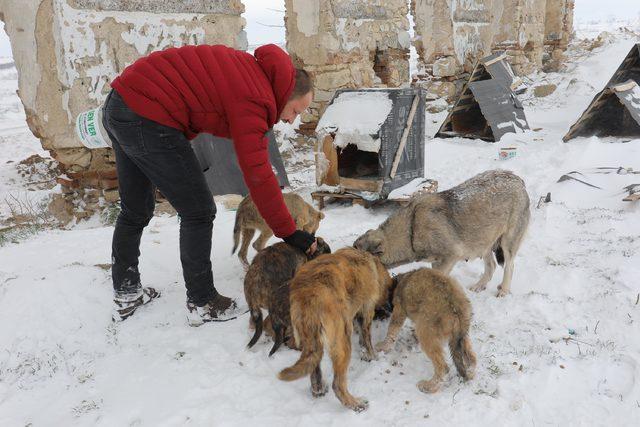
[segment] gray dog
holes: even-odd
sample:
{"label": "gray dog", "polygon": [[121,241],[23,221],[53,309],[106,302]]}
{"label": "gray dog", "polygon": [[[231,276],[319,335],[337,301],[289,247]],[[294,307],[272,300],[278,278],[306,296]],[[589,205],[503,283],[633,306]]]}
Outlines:
{"label": "gray dog", "polygon": [[481,257],[485,264],[484,274],[472,288],[476,291],[484,290],[495,270],[494,252],[498,263],[504,267],[503,279],[497,296],[503,296],[509,293],[514,266],[514,259],[527,228],[530,216],[529,199],[523,180],[509,171],[491,170],[477,175],[457,186],[443,192],[416,196],[410,203],[393,214],[377,230],[369,230],[355,241],[354,246],[378,256],[384,265],[389,267],[420,260],[432,262],[432,267],[448,274],[458,261]]}

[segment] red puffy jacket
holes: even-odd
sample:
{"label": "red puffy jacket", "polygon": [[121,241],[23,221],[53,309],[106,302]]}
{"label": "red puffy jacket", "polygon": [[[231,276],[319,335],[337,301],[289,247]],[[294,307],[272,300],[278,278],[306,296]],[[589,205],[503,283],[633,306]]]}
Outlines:
{"label": "red puffy jacket", "polygon": [[240,167],[254,203],[276,236],[285,237],[293,233],[297,227],[286,206],[276,177],[269,161],[267,132],[277,122],[282,111],[293,90],[295,82],[295,70],[288,54],[275,45],[266,45],[256,49],[254,55],[220,45],[199,45],[168,49],[151,54],[138,60],[128,67],[111,84],[133,111],[146,118],[168,126],[182,130],[189,139],[193,139],[200,133],[210,133],[217,136],[232,139]]}

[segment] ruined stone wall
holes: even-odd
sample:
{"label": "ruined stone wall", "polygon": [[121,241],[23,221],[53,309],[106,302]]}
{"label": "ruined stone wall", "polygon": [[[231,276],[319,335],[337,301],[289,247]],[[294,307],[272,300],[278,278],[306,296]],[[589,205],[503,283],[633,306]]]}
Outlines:
{"label": "ruined stone wall", "polygon": [[186,44],[220,43],[246,50],[247,45],[243,18],[239,15],[245,10],[240,0],[212,1],[184,0],[180,2],[164,2],[152,0],[3,0],[0,18],[5,22],[5,28],[10,38],[19,78],[19,94],[25,109],[30,129],[61,164],[67,176],[60,182],[69,187],[92,187],[111,189],[117,186],[112,150],[87,150],[81,146],[74,133],[74,122],[78,113],[97,106],[104,100],[110,89],[109,82],[134,60],[155,50]]}
{"label": "ruined stone wall", "polygon": [[559,50],[565,49],[572,28],[573,0],[411,0],[411,7],[415,23],[415,44],[419,57],[419,79],[433,98],[445,97],[451,100],[459,90],[477,59],[498,50],[505,50],[514,71],[519,74],[526,74],[542,67],[545,46],[551,38],[557,37],[565,42],[556,45]]}
{"label": "ruined stone wall", "polygon": [[545,30],[545,36],[544,41],[546,53],[545,70],[550,71],[556,71],[561,67],[565,51],[573,35],[573,20],[574,0],[546,0]]}
{"label": "ruined stone wall", "polygon": [[410,44],[407,0],[285,0],[286,12],[285,19],[288,51],[297,66],[303,68],[313,75],[315,87],[315,98],[309,113],[302,118],[301,132],[313,131],[317,118],[331,98],[336,89],[359,87],[396,87],[409,82],[409,68],[408,57]]}
{"label": "ruined stone wall", "polygon": [[542,62],[544,39],[546,0],[503,0],[502,5],[502,16],[493,40],[493,50],[503,50],[507,52],[509,62],[516,73],[521,75],[530,73],[542,66]]}
{"label": "ruined stone wall", "polygon": [[496,29],[500,24],[503,9],[502,0],[411,0],[411,7],[414,18],[415,44],[419,59],[420,78],[429,80],[422,84],[428,91],[431,98],[446,98],[451,100],[460,89],[466,77],[465,73],[470,72],[477,58],[490,54]]}

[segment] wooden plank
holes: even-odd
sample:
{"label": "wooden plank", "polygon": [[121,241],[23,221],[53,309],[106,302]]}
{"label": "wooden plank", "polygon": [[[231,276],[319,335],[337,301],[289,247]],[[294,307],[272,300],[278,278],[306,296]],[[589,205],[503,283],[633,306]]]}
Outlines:
{"label": "wooden plank", "polygon": [[[325,185],[335,186],[339,184],[337,151],[333,144],[334,141],[332,135],[326,135],[322,140],[318,140],[316,144],[315,153],[316,177],[316,185]],[[322,164],[321,159],[324,158],[328,162],[328,166],[326,167]]]}
{"label": "wooden plank", "polygon": [[323,145],[323,141],[317,138],[314,151],[315,169],[315,173],[316,185],[320,186],[324,183],[326,176],[327,171],[325,169],[321,161],[321,156],[320,156]]}
{"label": "wooden plank", "polygon": [[466,105],[458,106],[453,109],[452,112],[452,113],[460,111],[464,111],[469,110],[476,104],[468,104]]}
{"label": "wooden plank", "polygon": [[397,150],[395,156],[392,166],[390,174],[390,178],[392,179],[395,177],[399,163],[407,141],[408,137],[415,115],[420,99],[419,94],[416,94],[413,101],[401,139]]}
{"label": "wooden plank", "polygon": [[613,87],[613,90],[617,92],[624,92],[632,89],[637,86],[636,82],[632,80],[617,85]]}
{"label": "wooden plank", "polygon": [[483,63],[484,66],[487,67],[495,63],[503,60],[507,58],[506,54],[503,53],[503,54],[489,61]]}
{"label": "wooden plank", "polygon": [[340,181],[339,185],[345,189],[358,190],[362,191],[377,192],[381,191],[383,183],[383,180],[366,180],[340,177]]}
{"label": "wooden plank", "polygon": [[333,145],[334,141],[332,137],[325,137],[323,143],[323,152],[326,158],[329,162],[329,168],[326,175],[324,183],[331,186],[335,186],[339,184],[338,163],[338,159],[336,147]]}

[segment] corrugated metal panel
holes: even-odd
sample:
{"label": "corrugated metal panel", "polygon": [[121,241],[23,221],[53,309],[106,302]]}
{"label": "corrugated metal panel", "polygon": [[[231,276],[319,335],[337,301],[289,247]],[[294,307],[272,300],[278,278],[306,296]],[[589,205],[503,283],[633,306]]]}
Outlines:
{"label": "corrugated metal panel", "polygon": [[616,94],[629,113],[640,126],[640,87],[636,84],[633,88],[625,91],[617,92],[616,90]]}
{"label": "corrugated metal panel", "polygon": [[[225,138],[221,138],[208,134],[201,134],[192,141],[192,146],[204,173],[209,187],[213,195],[238,194],[245,196],[249,193],[245,184],[243,176],[238,164],[232,141]],[[267,135],[269,139],[269,157],[281,187],[288,187],[289,183],[282,159],[278,149],[273,131],[269,131]]]}
{"label": "corrugated metal panel", "polygon": [[492,79],[478,82],[472,82],[469,86],[484,116],[491,128],[496,141],[500,140],[504,134],[509,133],[521,132],[529,128],[522,104],[518,101],[514,93],[497,81]]}

